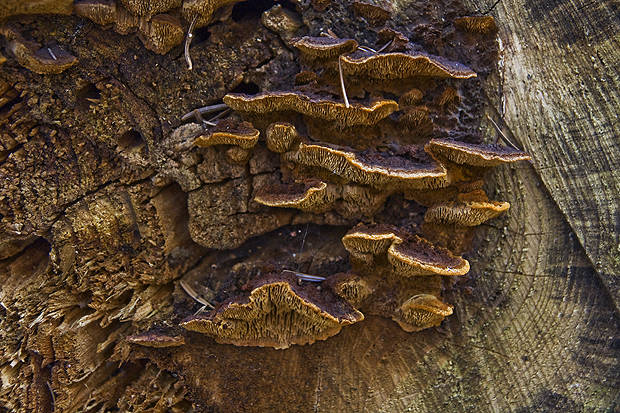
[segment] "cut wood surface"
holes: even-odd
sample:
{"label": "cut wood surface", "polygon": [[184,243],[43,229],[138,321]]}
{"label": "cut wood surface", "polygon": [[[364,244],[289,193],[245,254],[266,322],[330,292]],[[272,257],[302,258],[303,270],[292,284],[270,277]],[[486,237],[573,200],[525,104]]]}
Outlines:
{"label": "cut wood surface", "polygon": [[[481,73],[463,100],[482,95],[486,101],[472,113],[496,122],[506,138],[532,155],[533,161],[496,167],[485,181],[489,198],[511,203],[509,211],[477,228],[470,250],[464,254],[472,269],[462,280],[447,283],[442,299],[455,308],[439,327],[408,334],[390,319],[369,315],[324,341],[280,350],[219,344],[209,336],[180,329],[181,317],[207,313],[211,305],[226,301],[229,291],[248,292],[247,274],[264,264],[261,254],[286,255],[311,269],[348,270],[347,254],[340,241],[352,222],[334,214],[303,215],[284,208],[268,209],[250,202],[256,190],[280,173],[280,158],[265,148],[262,134],[255,148],[236,152],[227,147],[190,148],[199,125],[180,126],[180,117],[197,107],[216,103],[228,92],[254,93],[291,84],[299,67],[295,53],[281,40],[330,28],[342,36],[370,45],[368,25],[356,14],[375,9],[322,0],[269,11],[269,18],[248,2],[217,13],[211,26],[196,31],[191,50],[194,69],[188,72],[182,44],[163,56],[145,50],[137,34],[121,35],[76,16],[57,15],[12,17],[5,24],[44,46],[55,42],[80,60],[75,66],[58,75],[37,75],[19,65],[6,47],[0,53],[0,411],[247,412],[606,412],[620,410],[619,282],[620,268],[620,145],[617,115],[620,104],[620,24],[616,2],[500,0],[488,13],[495,17],[500,41],[500,68]],[[495,1],[464,0],[465,8],[450,0],[399,0],[387,6],[397,27],[411,27],[410,36],[434,53],[451,52],[450,59],[466,59],[468,52],[441,36],[452,31],[450,19],[487,10]],[[402,209],[421,220],[425,211],[399,195],[390,197],[380,218],[394,219]],[[487,119],[472,122],[486,143],[495,141],[499,134]],[[359,96],[359,85],[346,79],[352,100]],[[146,347],[134,343],[151,340],[157,343]]]}
{"label": "cut wood surface", "polygon": [[[503,48],[503,59],[499,89],[503,99],[495,107],[504,118],[507,132],[516,137],[533,158],[537,174],[564,215],[596,271],[613,298],[616,308],[620,309],[620,128],[618,120],[620,97],[620,21],[617,1],[584,1],[559,0],[545,1],[501,0],[491,13],[496,17]],[[484,9],[479,2],[468,1],[470,7]]]}

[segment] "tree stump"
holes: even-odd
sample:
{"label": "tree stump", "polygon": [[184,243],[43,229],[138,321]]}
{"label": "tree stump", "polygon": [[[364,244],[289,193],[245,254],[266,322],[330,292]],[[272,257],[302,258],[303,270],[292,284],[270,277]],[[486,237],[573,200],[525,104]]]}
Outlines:
{"label": "tree stump", "polygon": [[[245,1],[210,10],[208,19],[188,18],[181,0],[152,13],[120,0],[104,26],[72,13],[69,1],[11,2],[0,13],[0,202],[0,403],[1,411],[74,412],[80,411],[345,412],[615,412],[619,405],[618,330],[620,255],[618,202],[620,191],[618,126],[620,23],[612,0],[580,5],[570,0],[477,2],[433,1]],[[484,188],[491,198],[511,202],[509,212],[450,238],[422,222],[426,209],[398,190],[381,197],[381,186],[369,189],[323,172],[320,179],[339,186],[339,207],[271,208],[254,202],[258,191],[295,173],[317,172],[309,166],[290,168],[264,138],[271,114],[251,118],[261,137],[249,147],[221,144],[193,145],[194,138],[210,129],[181,119],[204,105],[220,105],[225,94],[282,90],[317,79],[292,43],[295,36],[331,34],[376,49],[399,48],[409,40],[414,50],[464,63],[479,73],[477,78],[370,84],[345,76],[344,83],[353,105],[372,98],[397,99],[404,84],[426,94],[409,93],[411,132],[386,122],[379,129],[325,129],[327,121],[311,121],[299,133],[349,141],[357,135],[359,150],[396,151],[395,146],[420,146],[441,132],[469,143],[506,140],[530,153],[533,161],[497,166],[485,179]],[[434,280],[454,312],[438,326],[408,333],[378,310],[350,325],[343,321],[314,343],[279,349],[218,343],[212,337],[180,327],[188,317],[202,317],[238,294],[248,298],[255,278],[286,261],[302,287],[324,296],[331,274],[350,271],[349,255],[339,239],[360,221],[396,225],[424,235],[466,257],[471,271],[457,281]],[[320,90],[339,96],[338,64],[318,63]],[[459,17],[493,15],[495,27],[479,29]],[[374,201],[347,204],[342,187]],[[178,30],[189,31],[194,25],[191,45],[179,44]],[[317,286],[302,277],[322,272],[328,280]],[[407,137],[401,142],[374,142],[398,133]]]}

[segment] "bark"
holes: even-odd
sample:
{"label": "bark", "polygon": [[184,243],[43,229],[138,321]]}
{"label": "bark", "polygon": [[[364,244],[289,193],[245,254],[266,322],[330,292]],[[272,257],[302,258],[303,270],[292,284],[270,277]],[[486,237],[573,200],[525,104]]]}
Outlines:
{"label": "bark", "polygon": [[[490,11],[498,26],[499,47],[492,36],[458,33],[453,20],[487,10],[479,2],[406,1],[383,4],[392,13],[362,17],[365,8],[338,1],[283,2],[289,20],[264,14],[273,4],[244,2],[221,10],[211,25],[197,29],[190,50],[194,70],[188,71],[181,44],[162,56],[146,50],[137,34],[121,35],[73,15],[11,16],[3,25],[44,47],[56,44],[75,55],[80,63],[58,75],[39,75],[21,66],[8,50],[9,33],[0,60],[0,410],[11,411],[119,411],[458,412],[614,411],[618,409],[618,284],[620,245],[618,238],[619,150],[617,136],[619,23],[612,0],[581,5],[569,0],[533,3],[522,0],[503,0]],[[341,237],[366,216],[346,205],[321,213],[264,207],[252,201],[258,189],[286,175],[279,156],[268,150],[263,140],[247,155],[222,144],[201,149],[190,145],[198,126],[182,126],[181,116],[197,107],[218,103],[226,93],[290,89],[303,62],[288,44],[292,35],[317,34],[327,29],[374,47],[377,33],[387,19],[387,26],[403,32],[423,50],[467,64],[480,74],[473,81],[438,81],[436,90],[455,87],[461,97],[458,123],[428,102],[433,123],[422,121],[403,143],[425,143],[432,133],[457,133],[467,141],[495,142],[499,135],[486,115],[495,120],[505,137],[531,154],[533,162],[495,168],[484,185],[491,198],[511,202],[509,212],[469,232],[424,234],[464,254],[472,268],[459,282],[443,282],[443,299],[455,308],[439,327],[407,334],[391,319],[373,313],[322,342],[280,350],[219,344],[205,335],[183,331],[180,321],[247,291],[253,279],[281,264],[308,274],[333,274],[351,269]],[[401,195],[391,195],[371,220],[424,232],[423,207]],[[146,331],[164,335],[183,345],[155,348],[132,344],[128,339]],[[354,130],[361,146],[371,146],[377,130]],[[309,131],[326,140],[334,131],[323,124],[309,124]],[[349,97],[358,98],[362,85],[348,79]],[[269,119],[251,119],[263,136]],[[404,85],[390,85],[396,97]]]}

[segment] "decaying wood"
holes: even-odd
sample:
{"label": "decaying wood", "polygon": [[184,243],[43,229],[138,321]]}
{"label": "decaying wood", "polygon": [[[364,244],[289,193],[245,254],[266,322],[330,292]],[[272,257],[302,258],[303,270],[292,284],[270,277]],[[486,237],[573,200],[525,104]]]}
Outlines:
{"label": "decaying wood", "polygon": [[[207,318],[204,313],[229,299],[232,292],[249,295],[255,274],[283,269],[294,281],[296,274],[319,277],[351,269],[341,239],[353,224],[349,215],[302,213],[285,208],[268,208],[253,201],[258,190],[280,178],[282,160],[260,140],[245,148],[216,145],[197,149],[192,142],[205,134],[204,125],[181,125],[184,113],[217,103],[226,93],[283,89],[301,68],[288,42],[292,37],[326,31],[373,47],[376,36],[363,19],[364,3],[382,8],[382,2],[312,2],[267,12],[291,21],[261,25],[261,8],[246,2],[219,12],[208,27],[196,30],[191,45],[192,71],[187,70],[183,44],[160,56],[145,49],[137,35],[124,36],[73,15],[11,16],[4,25],[42,46],[58,43],[80,60],[60,75],[37,75],[22,67],[5,47],[0,52],[0,411],[119,411],[448,412],[610,412],[618,409],[618,256],[618,129],[614,114],[618,107],[618,25],[611,0],[580,6],[569,0],[530,4],[522,0],[502,0],[493,10],[501,41],[499,70],[493,69],[493,52],[479,61],[455,45],[452,20],[488,6],[467,0],[468,10],[449,1],[410,1],[392,3],[381,16],[426,51],[475,64],[480,78],[459,97],[455,82],[437,99],[442,107],[477,100],[469,109],[477,119],[462,118],[464,130],[483,134],[488,143],[499,138],[487,114],[510,141],[530,153],[534,162],[499,166],[487,178],[485,188],[491,198],[511,202],[510,211],[478,227],[465,255],[472,269],[466,277],[443,282],[443,298],[455,311],[438,327],[407,334],[393,320],[369,314],[326,340],[280,350],[219,344],[213,338],[180,328],[185,317]],[[425,210],[400,194],[378,197],[385,210],[374,218],[381,223],[420,225]],[[424,142],[433,124],[417,90],[411,89],[411,112]],[[364,84],[349,78],[345,80],[350,101],[362,97]],[[323,86],[339,95],[338,68],[333,67],[334,82]],[[317,296],[326,285],[310,283],[303,286]],[[372,145],[372,139],[360,136],[362,148]],[[320,133],[319,121],[307,129]]]}

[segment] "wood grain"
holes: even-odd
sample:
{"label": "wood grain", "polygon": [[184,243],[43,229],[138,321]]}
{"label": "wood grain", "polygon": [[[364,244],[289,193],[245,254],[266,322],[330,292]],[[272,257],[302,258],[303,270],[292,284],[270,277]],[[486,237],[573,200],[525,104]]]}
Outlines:
{"label": "wood grain", "polygon": [[[560,0],[546,1],[502,0],[492,12],[498,23],[503,49],[502,74],[498,88],[502,98],[497,107],[507,126],[533,157],[537,173],[564,215],[615,303],[616,309],[620,308],[620,125],[617,118],[620,105],[620,73],[617,69],[620,64],[620,20],[617,1],[582,1]],[[478,2],[468,1],[470,8],[486,9]]]}
{"label": "wood grain", "polygon": [[333,351],[326,351],[318,373],[322,381],[314,411],[413,412],[447,411],[452,412],[613,411],[618,383],[617,320],[613,306],[571,230],[538,181],[532,167],[503,168],[497,172],[498,193],[513,204],[508,216],[487,226],[476,254],[469,257],[472,266],[471,295],[465,293],[466,288],[454,290],[449,302],[455,305],[455,316],[449,317],[440,331],[406,335],[384,321],[372,320],[350,329],[346,329],[332,341]]}

